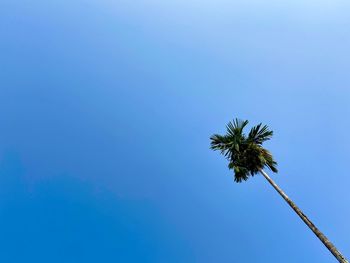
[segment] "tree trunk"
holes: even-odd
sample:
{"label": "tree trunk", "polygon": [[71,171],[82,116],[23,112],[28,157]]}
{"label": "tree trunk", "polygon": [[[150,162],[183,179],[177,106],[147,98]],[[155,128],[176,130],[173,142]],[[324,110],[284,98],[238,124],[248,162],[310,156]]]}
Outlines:
{"label": "tree trunk", "polygon": [[322,242],[328,249],[336,258],[339,262],[344,263],[349,263],[347,260],[337,249],[328,239],[325,235],[318,230],[318,229],[308,218],[289,198],[277,185],[268,175],[266,172],[261,169],[260,170],[261,173],[275,189],[283,198],[298,215],[304,222],[314,233]]}

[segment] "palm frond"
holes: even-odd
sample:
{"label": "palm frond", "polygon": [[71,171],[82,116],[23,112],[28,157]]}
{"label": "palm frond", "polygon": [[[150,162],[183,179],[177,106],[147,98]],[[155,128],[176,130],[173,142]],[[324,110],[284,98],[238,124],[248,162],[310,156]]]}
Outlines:
{"label": "palm frond", "polygon": [[262,123],[261,123],[251,128],[251,129],[248,136],[248,140],[258,144],[262,144],[265,141],[270,140],[273,135],[273,131],[269,130],[268,126],[266,125],[262,126]]}
{"label": "palm frond", "polygon": [[237,118],[230,122],[226,125],[228,135],[235,136],[242,136],[243,134],[243,130],[245,126],[249,123],[248,120],[244,120],[244,121]]}
{"label": "palm frond", "polygon": [[263,148],[262,150],[262,154],[264,157],[266,161],[265,160],[265,164],[272,172],[277,173],[278,171],[277,167],[277,163],[274,159],[271,153],[267,150]]}
{"label": "palm frond", "polygon": [[227,136],[223,136],[218,134],[214,134],[214,135],[210,137],[211,141],[211,149],[214,150],[224,150],[228,149],[231,144],[232,144],[231,140]]}

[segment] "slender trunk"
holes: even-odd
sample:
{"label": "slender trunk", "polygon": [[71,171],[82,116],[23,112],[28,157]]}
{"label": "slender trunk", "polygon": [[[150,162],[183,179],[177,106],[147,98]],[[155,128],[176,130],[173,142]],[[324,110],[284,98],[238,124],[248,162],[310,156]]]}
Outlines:
{"label": "slender trunk", "polygon": [[328,249],[336,258],[339,262],[344,263],[349,263],[347,260],[337,249],[328,239],[325,235],[318,230],[318,229],[308,218],[290,199],[279,187],[268,175],[266,172],[261,169],[260,170],[261,173],[275,189],[283,198],[298,215],[304,222],[314,233]]}

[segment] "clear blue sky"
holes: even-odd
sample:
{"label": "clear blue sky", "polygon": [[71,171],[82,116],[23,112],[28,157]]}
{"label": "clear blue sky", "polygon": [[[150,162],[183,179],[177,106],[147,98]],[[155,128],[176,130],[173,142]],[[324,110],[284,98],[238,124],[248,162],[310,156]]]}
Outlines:
{"label": "clear blue sky", "polygon": [[235,184],[223,158],[209,149],[209,136],[214,133],[223,133],[225,124],[235,117],[246,118],[253,124],[264,122],[275,131],[274,139],[266,145],[278,160],[280,173],[272,177],[346,256],[350,257],[350,199],[349,195],[350,131],[350,4],[346,1],[287,1],[169,0],[112,1],[108,0],[33,1],[0,0],[0,262],[8,263],[145,262],[160,263],[291,262],[335,262],[332,256],[263,178],[258,175],[244,184]]}

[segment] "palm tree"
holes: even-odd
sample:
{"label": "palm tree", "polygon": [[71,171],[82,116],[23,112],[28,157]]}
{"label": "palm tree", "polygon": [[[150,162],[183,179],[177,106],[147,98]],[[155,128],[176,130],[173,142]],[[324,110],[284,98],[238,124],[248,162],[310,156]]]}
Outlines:
{"label": "palm tree", "polygon": [[226,158],[229,161],[228,168],[234,170],[234,181],[239,183],[247,180],[251,176],[261,173],[274,188],[290,206],[336,258],[340,263],[348,263],[347,260],[328,239],[308,218],[281,189],[269,176],[262,168],[267,167],[273,172],[277,173],[277,163],[269,151],[262,147],[263,142],[270,140],[273,134],[273,131],[269,130],[268,126],[260,124],[252,128],[247,136],[242,132],[249,122],[247,120],[243,121],[236,118],[233,122],[227,123],[227,135],[222,135],[214,134],[211,138],[211,150],[219,150]]}

